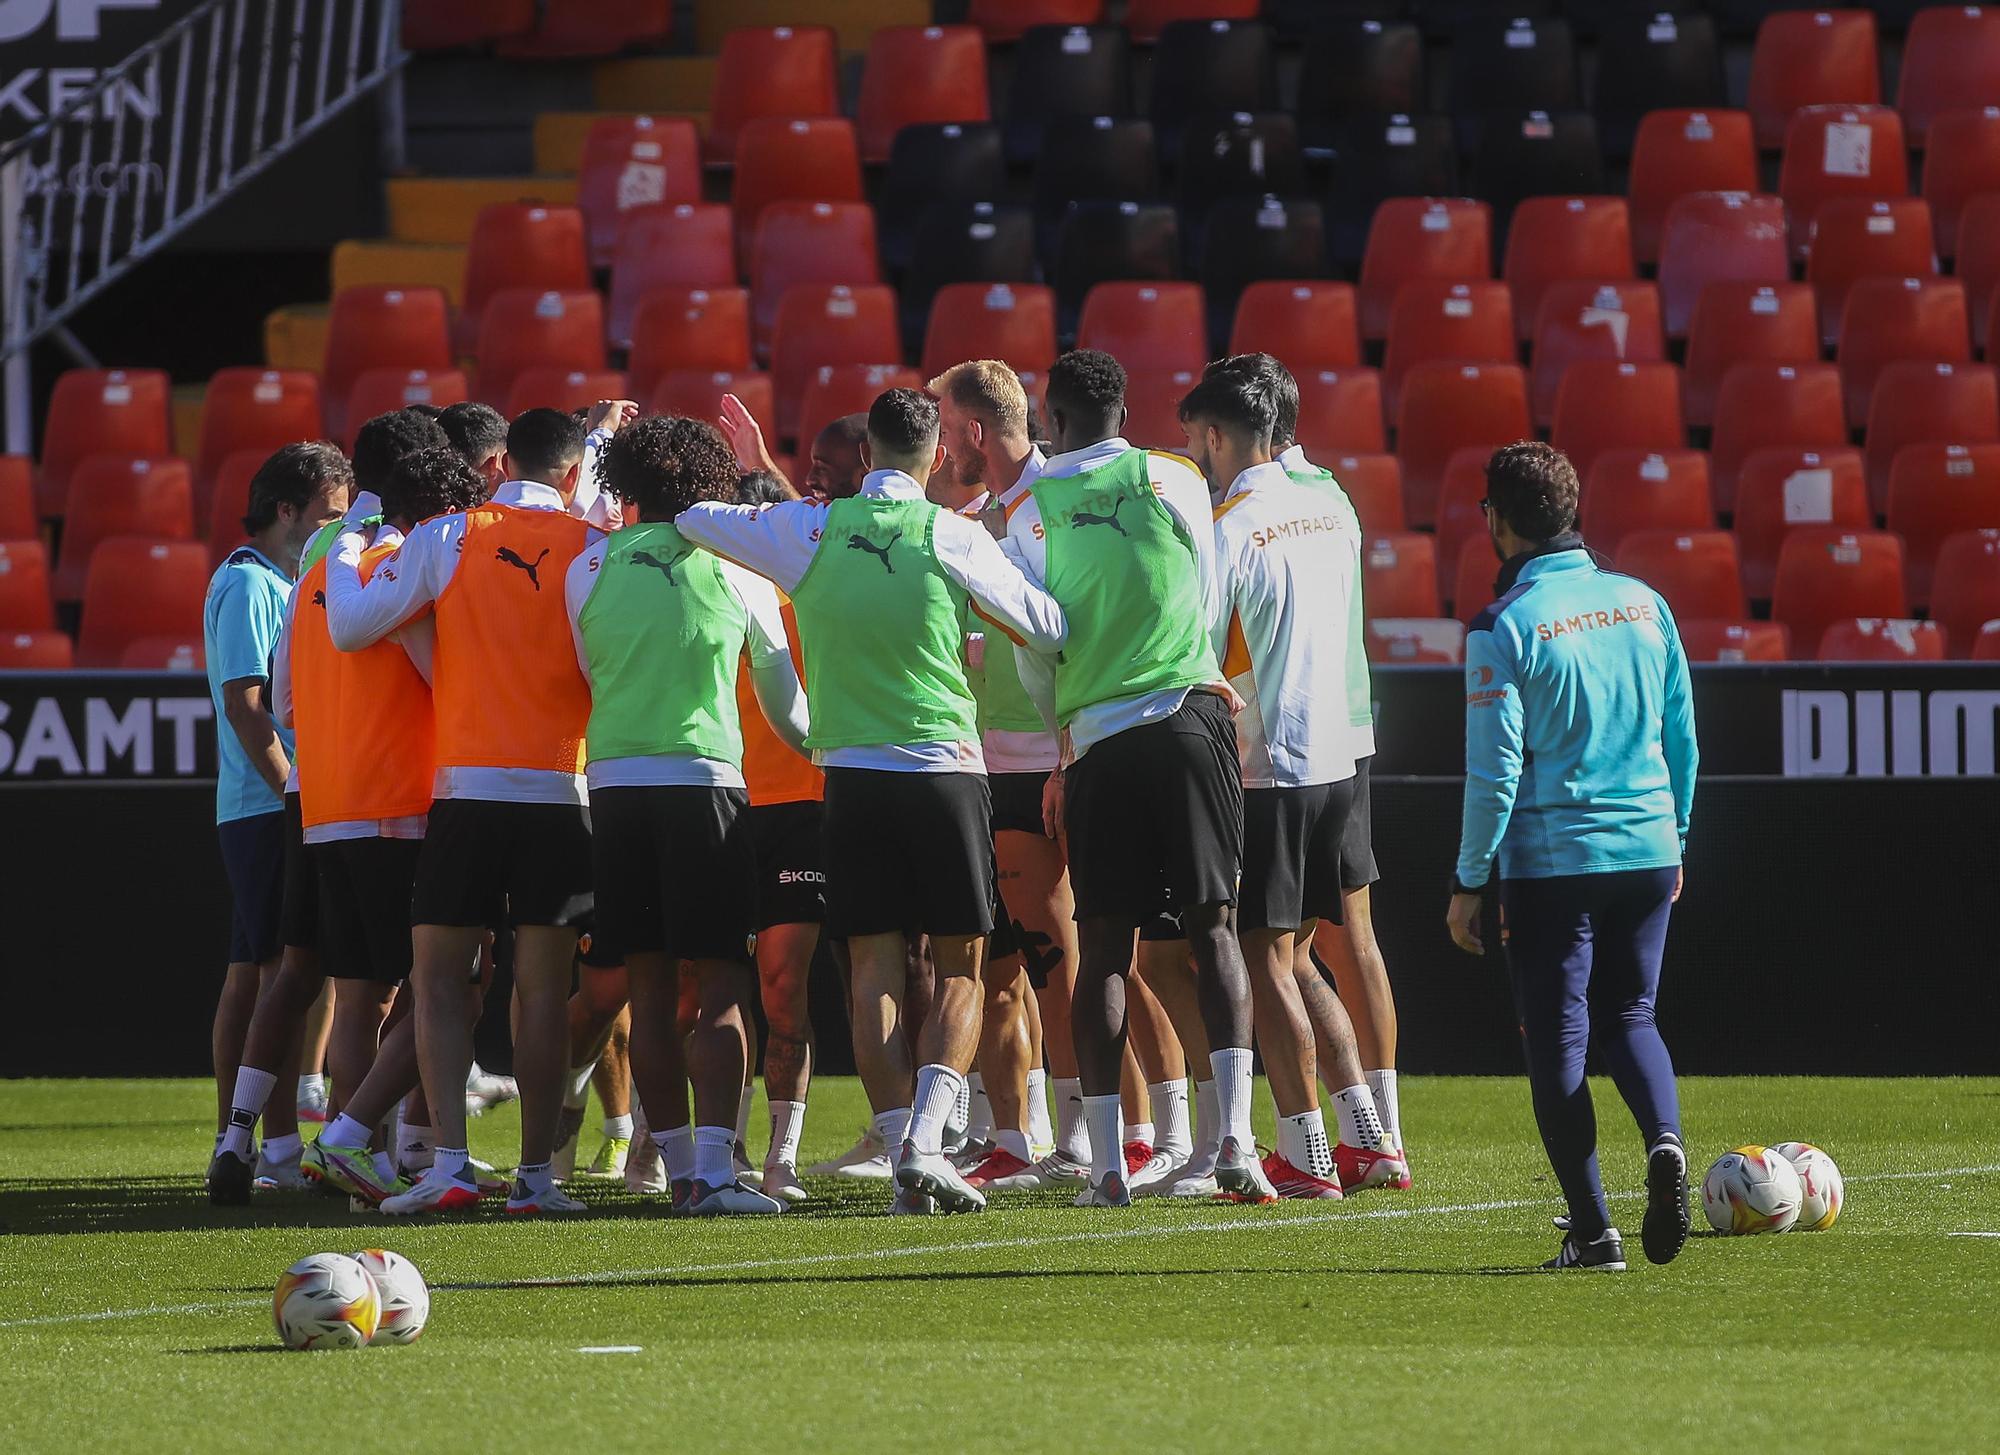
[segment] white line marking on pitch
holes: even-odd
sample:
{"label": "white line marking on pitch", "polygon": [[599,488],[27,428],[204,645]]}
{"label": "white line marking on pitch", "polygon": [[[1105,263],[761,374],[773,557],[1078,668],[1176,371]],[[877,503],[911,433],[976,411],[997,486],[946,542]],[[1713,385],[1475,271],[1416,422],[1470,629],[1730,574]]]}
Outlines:
{"label": "white line marking on pitch", "polygon": [[[885,1248],[874,1247],[804,1256],[589,1272],[561,1277],[438,1284],[441,1291],[498,1291],[590,1285],[642,1278],[753,1271],[886,1259],[1115,1241],[1177,1233],[1233,1233],[1276,1230],[1344,1222],[1451,1216],[1548,1206],[1550,1197],[1433,1206],[1389,1207],[1189,1224],[1178,1228],[1145,1225],[1057,1234]],[[261,1306],[269,1300],[259,1297],[174,1305],[162,1305],[0,1320],[0,1329],[77,1324]],[[1846,1178],[1849,1183],[1907,1180],[2000,1173],[2000,1164],[1860,1174]],[[1610,1194],[1612,1200],[1634,1200],[1643,1195],[1637,1191]]]}
{"label": "white line marking on pitch", "polygon": [[588,1355],[611,1355],[634,1354],[643,1352],[643,1346],[631,1345],[618,1345],[616,1346],[580,1346],[576,1352]]}
{"label": "white line marking on pitch", "polygon": [[1945,1233],[1947,1237],[1962,1238],[2000,1238],[2000,1231],[1953,1231]]}

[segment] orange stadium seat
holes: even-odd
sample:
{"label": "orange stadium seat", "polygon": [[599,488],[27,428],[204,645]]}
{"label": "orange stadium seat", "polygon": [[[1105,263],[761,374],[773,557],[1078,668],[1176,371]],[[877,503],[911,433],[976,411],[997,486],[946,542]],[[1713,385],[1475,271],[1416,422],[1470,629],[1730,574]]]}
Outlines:
{"label": "orange stadium seat", "polygon": [[41,630],[53,628],[55,619],[47,548],[40,540],[0,541],[0,630]]}
{"label": "orange stadium seat", "polygon": [[1335,453],[1317,461],[1333,473],[1355,509],[1364,533],[1399,532],[1405,530],[1400,463],[1394,455],[1380,452]]}
{"label": "orange stadium seat", "polygon": [[1650,265],[1660,261],[1662,238],[1669,209],[1679,198],[1695,192],[1756,193],[1760,184],[1749,115],[1741,110],[1657,110],[1641,118],[1629,171],[1628,191],[1633,247],[1637,262]]}
{"label": "orange stadium seat", "polygon": [[246,537],[241,521],[248,509],[251,480],[268,455],[259,449],[234,453],[227,457],[218,468],[205,513],[198,516],[197,528],[205,531],[212,566],[218,566]]}
{"label": "orange stadium seat", "polygon": [[221,369],[211,378],[204,395],[194,476],[198,516],[221,460],[237,450],[260,449],[268,453],[286,443],[322,438],[325,433],[318,376],[304,370],[269,370],[252,367]]}
{"label": "orange stadium seat", "polygon": [[461,347],[477,345],[486,304],[496,293],[515,288],[568,292],[591,288],[582,212],[573,207],[559,207],[530,202],[492,203],[478,214],[468,246],[462,306],[456,338]]}
{"label": "orange stadium seat", "polygon": [[205,668],[205,653],[202,636],[165,634],[137,637],[128,642],[120,655],[118,666],[128,670],[199,672]]}
{"label": "orange stadium seat", "polygon": [[917,371],[897,364],[841,364],[821,367],[809,377],[801,398],[798,437],[806,445],[825,427],[848,414],[867,412],[881,392],[900,387],[923,388],[924,380]]}
{"label": "orange stadium seat", "polygon": [[1868,530],[1873,524],[1863,461],[1858,449],[1839,447],[1817,450],[1776,447],[1757,450],[1745,459],[1737,478],[1733,522],[1740,549],[1745,590],[1753,600],[1769,600],[1774,585],[1779,553],[1786,535],[1795,527],[1833,526],[1848,530]]}
{"label": "orange stadium seat", "polygon": [[642,301],[657,287],[727,289],[738,283],[731,212],[727,205],[699,203],[649,209],[630,218],[622,231],[612,267],[606,330],[613,345],[626,346],[632,342],[634,323]]}
{"label": "orange stadium seat", "polygon": [[2000,295],[2000,190],[1972,198],[1961,213],[1954,271],[1967,290],[1976,343],[1989,360],[1996,360],[1996,337],[1992,323]]}
{"label": "orange stadium seat", "polygon": [[790,290],[780,301],[772,340],[771,361],[779,436],[790,440],[798,429],[798,411],[804,388],[813,371],[824,365],[850,363],[892,363],[902,358],[894,291],[882,285],[861,286],[802,284]]}
{"label": "orange stadium seat", "polygon": [[1374,210],[1360,273],[1360,319],[1363,336],[1370,340],[1385,338],[1396,294],[1404,284],[1418,277],[1454,281],[1492,277],[1491,209],[1485,203],[1465,199],[1391,198]]}
{"label": "orange stadium seat", "polygon": [[1838,368],[1828,363],[1779,364],[1753,360],[1735,365],[1726,372],[1717,399],[1710,448],[1717,509],[1726,513],[1733,509],[1738,468],[1747,457],[1758,449],[1784,447],[1824,450],[1848,445]]}
{"label": "orange stadium seat", "polygon": [[409,369],[393,366],[368,370],[355,379],[349,398],[344,444],[351,449],[355,434],[370,418],[415,404],[432,405],[441,408],[471,399],[470,384],[464,372],[456,369]]}
{"label": "orange stadium seat", "polygon": [[1942,661],[1945,657],[1945,634],[1934,622],[1910,619],[1860,617],[1836,619],[1827,625],[1819,646],[1818,659],[1825,662]]}
{"label": "orange stadium seat", "polygon": [[1967,530],[2000,528],[2000,443],[1956,444],[1926,442],[1907,445],[1897,452],[1890,467],[1886,527],[1904,540],[1907,557],[1907,573],[1911,603],[1920,608],[1928,606],[1937,553],[1948,536]]}
{"label": "orange stadium seat", "polygon": [[1178,417],[1179,402],[1200,380],[1199,370],[1138,368],[1128,370],[1126,438],[1134,445],[1180,453],[1187,449],[1187,439]]}
{"label": "orange stadium seat", "polygon": [[1939,252],[1946,257],[1956,256],[1959,220],[1969,201],[1983,193],[2000,193],[2000,105],[1945,113],[1937,116],[1931,126],[1922,179],[1922,194],[1931,207]]}
{"label": "orange stadium seat", "polygon": [[635,115],[598,117],[589,128],[579,169],[577,203],[585,218],[591,266],[608,267],[613,260],[618,233],[627,215],[643,207],[702,200],[700,139],[693,123],[685,119]]}
{"label": "orange stadium seat", "polygon": [[1686,337],[1701,291],[1712,282],[1731,281],[1778,284],[1791,280],[1784,202],[1776,196],[1741,193],[1692,193],[1671,205],[1664,228],[1658,276],[1668,337],[1678,339]]}
{"label": "orange stadium seat", "polygon": [[896,131],[910,124],[985,121],[990,120],[985,39],[977,27],[964,25],[886,26],[872,32],[864,64],[855,119],[863,158],[872,164],[888,161]]}
{"label": "orange stadium seat", "polygon": [[441,290],[360,285],[341,290],[333,299],[329,317],[322,385],[326,428],[345,438],[352,391],[358,378],[368,370],[395,367],[406,370],[451,369],[454,364],[447,300]]}
{"label": "orange stadium seat", "polygon": [[1356,367],[1337,370],[1309,370],[1294,374],[1300,394],[1298,441],[1310,454],[1343,452],[1378,453],[1386,451],[1385,415],[1380,378],[1374,369]]}
{"label": "orange stadium seat", "polygon": [[1685,364],[1684,393],[1688,422],[1699,429],[1712,424],[1718,392],[1727,370],[1738,363],[1754,360],[1797,363],[1817,361],[1820,357],[1813,288],[1807,284],[1722,281],[1709,284],[1702,292],[1690,324]]}
{"label": "orange stadium seat", "polygon": [[1870,198],[1901,196],[1909,192],[1908,159],[1901,120],[1896,112],[1886,107],[1814,106],[1796,112],[1787,131],[1778,189],[1789,213],[1789,237],[1794,256],[1804,256],[1811,219],[1827,199],[1843,196]]}
{"label": "orange stadium seat", "polygon": [[1367,533],[1362,544],[1363,598],[1366,614],[1371,618],[1436,618],[1439,614],[1435,536],[1411,532]]}
{"label": "orange stadium seat", "polygon": [[1499,568],[1490,540],[1474,537],[1461,542],[1453,574],[1450,604],[1454,618],[1469,626],[1481,612],[1496,599],[1495,586]]}
{"label": "orange stadium seat", "polygon": [[1925,148],[1936,118],[1948,112],[2000,104],[2000,10],[1977,5],[1940,5],[1921,9],[1912,20],[1905,38],[1897,99],[1914,146]]}
{"label": "orange stadium seat", "polygon": [[574,370],[552,365],[536,365],[521,370],[513,377],[501,412],[510,419],[529,409],[548,408],[568,412],[588,407],[601,400],[629,398],[629,379],[624,371],[605,369]]}
{"label": "orange stadium seat", "polygon": [[1444,618],[1383,618],[1369,622],[1365,642],[1369,660],[1377,665],[1457,665],[1463,662],[1465,624],[1456,620]]}
{"label": "orange stadium seat", "polygon": [[1581,477],[1586,478],[1599,452],[1612,448],[1677,449],[1685,442],[1686,434],[1680,394],[1680,370],[1666,362],[1632,363],[1585,359],[1569,366],[1558,393],[1550,440],[1568,455]]}
{"label": "orange stadium seat", "polygon": [[0,541],[26,540],[38,537],[40,528],[34,498],[33,461],[26,455],[0,455]]}
{"label": "orange stadium seat", "polygon": [[837,117],[840,111],[836,67],[836,36],[832,28],[816,25],[732,29],[723,38],[716,66],[703,154],[711,164],[732,165],[741,133],[746,124],[762,118],[808,118]]}
{"label": "orange stadium seat", "polygon": [[1806,274],[1818,298],[1821,338],[1830,347],[1837,341],[1847,293],[1857,279],[1880,276],[1935,276],[1938,269],[1929,205],[1918,197],[1878,199],[1835,198],[1823,203],[1813,218]]}
{"label": "orange stadium seat", "polygon": [[1790,531],[1781,547],[1772,601],[1772,617],[1789,628],[1796,650],[1803,656],[1815,655],[1828,626],[1838,620],[1860,616],[1900,618],[1909,615],[1903,572],[1903,549],[1899,538],[1884,531],[1845,531],[1839,527],[1809,526]]}
{"label": "orange stadium seat", "polygon": [[862,202],[808,202],[792,200],[770,203],[759,220],[751,258],[752,342],[758,352],[767,352],[781,299],[795,286],[818,284],[872,285],[879,280],[874,209]]}
{"label": "orange stadium seat", "polygon": [[531,59],[608,56],[631,44],[665,41],[671,32],[673,0],[592,0],[588,5],[571,2],[537,6],[538,18],[533,31],[501,39],[496,47],[501,56]]}
{"label": "orange stadium seat", "polygon": [[1618,570],[1644,581],[1666,600],[1675,617],[1736,619],[1746,615],[1736,538],[1727,531],[1642,530],[1626,535],[1615,559]]}
{"label": "orange stadium seat", "polygon": [[503,290],[491,296],[484,314],[477,349],[477,390],[479,399],[500,408],[506,403],[516,375],[529,367],[546,366],[562,371],[603,369],[605,362],[602,296],[592,289],[561,292],[520,288]]}
{"label": "orange stadium seat", "polygon": [[1104,0],[970,0],[966,17],[968,22],[979,27],[990,42],[1001,43],[1018,40],[1028,28],[1041,25],[1087,26],[1097,24],[1103,16]]}
{"label": "orange stadium seat", "polygon": [[1085,296],[1077,330],[1077,346],[1104,351],[1116,357],[1151,369],[1200,371],[1209,357],[1203,289],[1196,283],[1114,281],[1095,284]]}
{"label": "orange stadium seat", "polygon": [[1057,356],[1056,315],[1054,291],[1044,285],[1021,283],[962,282],[945,285],[933,298],[926,326],[921,372],[930,379],[960,361],[983,358],[999,359],[1020,373],[1044,373]]}
{"label": "orange stadium seat", "polygon": [[1125,24],[1135,42],[1149,45],[1155,43],[1166,26],[1177,21],[1219,19],[1236,21],[1257,19],[1259,12],[1259,0],[1129,0],[1126,10]]}
{"label": "orange stadium seat", "polygon": [[1581,502],[1581,529],[1592,546],[1606,554],[1615,554],[1626,535],[1643,530],[1706,530],[1715,525],[1708,457],[1703,451],[1689,449],[1649,450],[1614,449],[1599,453],[1584,481]]}
{"label": "orange stadium seat", "polygon": [[1984,659],[1993,651],[1981,629],[2000,617],[2000,530],[1974,530],[1950,536],[1940,548],[1934,572],[1930,616],[1945,628],[1950,656],[1964,658],[1973,652],[1977,641]]}
{"label": "orange stadium seat", "polygon": [[1851,287],[1843,314],[1837,358],[1842,372],[1849,426],[1858,430],[1869,420],[1870,402],[1879,374],[1897,361],[1962,362],[1970,359],[1970,336],[1966,289],[1957,278],[1863,278]]}
{"label": "orange stadium seat", "polygon": [[1229,353],[1264,352],[1278,358],[1295,373],[1305,369],[1350,367],[1362,363],[1355,290],[1352,284],[1314,280],[1266,280],[1250,283],[1238,300],[1228,348]]}
{"label": "orange stadium seat", "polygon": [[1768,150],[1783,145],[1792,116],[1802,108],[1824,104],[1871,105],[1881,100],[1875,16],[1866,9],[1790,10],[1767,15],[1758,29],[1749,76],[1747,106],[1754,120],[1758,145]]}
{"label": "orange stadium seat", "polygon": [[72,369],[58,375],[44,422],[38,507],[44,517],[62,515],[68,482],[77,465],[91,454],[112,453],[156,457],[171,455],[168,376],[160,370]]}
{"label": "orange stadium seat", "polygon": [[1496,446],[1531,437],[1526,375],[1518,365],[1471,365],[1435,362],[1414,366],[1405,376],[1397,418],[1397,444],[1404,471],[1406,517],[1419,527],[1432,523],[1444,466],[1456,449],[1474,445]]}
{"label": "orange stadium seat", "polygon": [[1516,208],[1508,230],[1502,274],[1512,292],[1520,341],[1532,338],[1542,296],[1551,285],[1562,282],[1599,282],[1628,280],[1635,277],[1628,205],[1623,197],[1545,196],[1527,198]]}
{"label": "orange stadium seat", "polygon": [[1647,282],[1601,283],[1580,281],[1555,283],[1543,293],[1533,342],[1531,390],[1534,418],[1544,428],[1552,421],[1563,373],[1577,360],[1652,362],[1667,358],[1658,289]]}
{"label": "orange stadium seat", "polygon": [[648,413],[679,415],[711,421],[717,419],[724,394],[735,394],[758,424],[775,450],[777,437],[775,395],[771,375],[754,370],[716,371],[694,369],[669,371],[659,376],[643,404]]}
{"label": "orange stadium seat", "polygon": [[752,368],[749,295],[743,288],[695,288],[665,285],[650,290],[639,306],[633,324],[628,364],[635,398],[646,398],[659,375],[674,369],[736,370]]}
{"label": "orange stadium seat", "polygon": [[451,49],[488,42],[527,32],[535,26],[538,8],[534,0],[403,0],[401,34],[403,46],[412,51]]}
{"label": "orange stadium seat", "polygon": [[69,501],[51,586],[59,603],[82,598],[91,556],[104,540],[123,535],[175,540],[194,538],[194,497],[191,468],[184,459],[95,454],[81,463],[72,477]]}
{"label": "orange stadium seat", "polygon": [[1382,372],[1387,408],[1392,415],[1398,404],[1401,379],[1411,365],[1433,360],[1481,363],[1513,363],[1517,356],[1512,300],[1507,284],[1489,279],[1458,282],[1421,278],[1408,281],[1399,290],[1392,306]]}
{"label": "orange stadium seat", "polygon": [[760,117],[745,123],[738,138],[732,196],[739,270],[747,274],[750,251],[763,210],[777,201],[865,201],[859,154],[854,124],[841,117],[807,118]]}
{"label": "orange stadium seat", "polygon": [[136,537],[117,537],[103,541],[93,554],[84,591],[76,664],[85,668],[117,667],[128,643],[140,637],[170,634],[201,638],[203,604],[211,568],[206,546],[192,541],[167,541]]}
{"label": "orange stadium seat", "polygon": [[70,637],[61,631],[53,630],[12,631],[0,629],[0,670],[25,671],[61,671],[70,669],[74,663],[74,648]]}
{"label": "orange stadium seat", "polygon": [[2000,441],[2000,370],[1993,365],[1935,364],[1923,361],[1903,361],[1887,365],[1877,382],[1865,440],[1871,503],[1879,513],[1887,508],[1891,468],[1898,453],[1908,445],[1929,442],[1976,444]]}
{"label": "orange stadium seat", "polygon": [[1687,659],[1695,663],[1777,662],[1786,660],[1789,654],[1789,634],[1783,624],[1772,622],[1677,617],[1676,622]]}

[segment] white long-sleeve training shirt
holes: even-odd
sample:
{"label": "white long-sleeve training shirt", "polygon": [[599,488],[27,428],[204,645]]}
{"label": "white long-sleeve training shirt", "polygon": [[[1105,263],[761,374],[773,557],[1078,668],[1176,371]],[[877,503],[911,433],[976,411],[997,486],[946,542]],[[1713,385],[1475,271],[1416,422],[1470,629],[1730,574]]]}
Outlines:
{"label": "white long-sleeve training shirt", "polygon": [[[1060,752],[1058,735],[1045,730],[1024,731],[988,728],[982,731],[983,749],[989,773],[1047,773],[1060,765]],[[1010,516],[1022,500],[1029,498],[1030,488],[1044,466],[1046,459],[1039,447],[1031,446],[1031,453],[1016,481],[990,499]],[[981,648],[986,652],[1011,650],[1011,643],[1004,640],[987,640]]]}

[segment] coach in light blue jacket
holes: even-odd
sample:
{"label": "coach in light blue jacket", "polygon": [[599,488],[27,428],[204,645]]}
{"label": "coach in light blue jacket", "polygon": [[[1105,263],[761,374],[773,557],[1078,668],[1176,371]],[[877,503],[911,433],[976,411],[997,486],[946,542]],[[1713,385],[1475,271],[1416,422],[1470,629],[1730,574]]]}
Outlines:
{"label": "coach in light blue jacket", "polygon": [[1498,857],[1500,901],[1536,1116],[1569,1208],[1567,1238],[1548,1268],[1624,1268],[1623,1241],[1610,1222],[1598,1170],[1594,1114],[1583,1070],[1594,1024],[1599,1051],[1641,1129],[1648,1151],[1643,1245],[1652,1262],[1670,1262],[1685,1242],[1688,1225],[1686,1174],[1672,1061],[1655,1025],[1654,1004],[1671,907],[1678,897],[1698,759],[1688,668],[1666,603],[1643,582],[1604,569],[1575,532],[1579,488],[1574,468],[1560,452],[1540,443],[1520,443],[1497,450],[1487,467],[1486,517],[1501,568],[1497,599],[1474,620],[1466,638],[1467,768],[1461,840],[1448,924],[1455,942],[1473,954],[1485,953],[1478,929],[1480,898]]}

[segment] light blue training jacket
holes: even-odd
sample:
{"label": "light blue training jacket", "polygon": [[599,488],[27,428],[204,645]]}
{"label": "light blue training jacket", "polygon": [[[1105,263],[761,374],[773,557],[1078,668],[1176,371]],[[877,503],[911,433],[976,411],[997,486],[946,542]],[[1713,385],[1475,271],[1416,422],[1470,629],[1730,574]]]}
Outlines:
{"label": "light blue training jacket", "polygon": [[1457,878],[1468,889],[1485,885],[1497,850],[1502,878],[1537,878],[1668,867],[1680,864],[1693,803],[1698,753],[1688,667],[1673,618],[1663,599],[1640,580],[1603,569],[1575,536],[1559,538],[1520,563],[1512,586],[1474,620],[1467,634],[1467,771]]}

